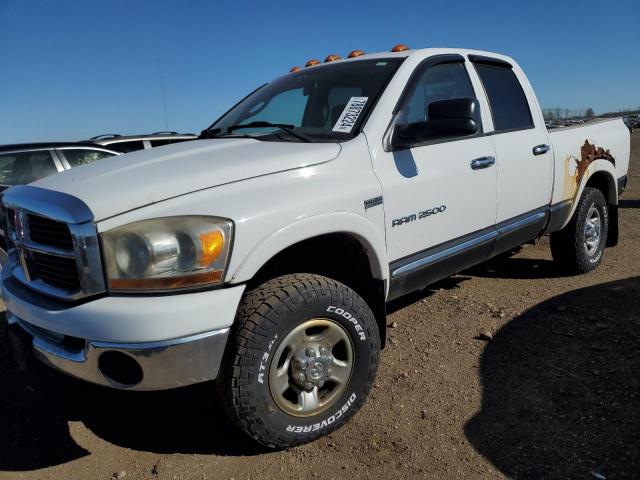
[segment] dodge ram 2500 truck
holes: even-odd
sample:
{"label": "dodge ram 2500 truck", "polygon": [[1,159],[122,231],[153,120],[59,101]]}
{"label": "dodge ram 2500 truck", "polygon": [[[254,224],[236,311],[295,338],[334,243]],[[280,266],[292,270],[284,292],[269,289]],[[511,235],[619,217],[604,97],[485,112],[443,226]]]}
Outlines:
{"label": "dodge ram 2500 truck", "polygon": [[10,235],[9,265],[2,272],[2,288],[11,338],[17,356],[33,353],[46,364],[81,379],[110,387],[138,390],[166,389],[216,379],[225,407],[238,426],[258,442],[277,448],[308,442],[344,424],[362,406],[374,382],[385,335],[385,303],[548,233],[558,267],[586,273],[602,262],[605,247],[615,245],[618,237],[618,196],[625,187],[631,137],[621,118],[547,132],[533,89],[515,61],[503,55],[459,49],[398,49],[369,55],[355,50],[348,58],[311,61],[249,94],[200,135],[202,139],[114,157],[6,191],[3,201]]}

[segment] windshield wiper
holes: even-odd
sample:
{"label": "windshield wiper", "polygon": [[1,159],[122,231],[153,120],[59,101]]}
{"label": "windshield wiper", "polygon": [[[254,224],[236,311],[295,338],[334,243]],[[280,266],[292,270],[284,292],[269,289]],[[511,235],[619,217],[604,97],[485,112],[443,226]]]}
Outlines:
{"label": "windshield wiper", "polygon": [[265,121],[256,121],[246,124],[242,124],[234,125],[227,127],[226,131],[230,133],[235,130],[249,128],[278,128],[283,131],[307,143],[314,141],[308,136],[294,131],[294,125],[287,124],[273,123]]}

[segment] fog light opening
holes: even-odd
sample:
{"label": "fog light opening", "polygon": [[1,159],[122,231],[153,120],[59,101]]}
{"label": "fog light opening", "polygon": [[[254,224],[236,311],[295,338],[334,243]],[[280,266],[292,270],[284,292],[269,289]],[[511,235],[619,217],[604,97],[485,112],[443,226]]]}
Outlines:
{"label": "fog light opening", "polygon": [[98,367],[101,374],[110,382],[120,387],[132,387],[140,383],[143,378],[143,372],[141,367],[135,359],[121,352],[115,351],[108,351],[101,354],[98,360]]}

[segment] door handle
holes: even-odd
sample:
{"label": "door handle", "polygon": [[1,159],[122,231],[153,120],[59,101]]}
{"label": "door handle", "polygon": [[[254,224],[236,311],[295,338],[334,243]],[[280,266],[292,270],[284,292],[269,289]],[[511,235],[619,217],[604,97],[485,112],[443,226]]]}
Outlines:
{"label": "door handle", "polygon": [[550,150],[550,146],[546,144],[542,144],[537,146],[533,147],[533,154],[536,155],[541,155],[546,153]]}
{"label": "door handle", "polygon": [[491,156],[484,156],[486,157],[482,157],[472,160],[470,163],[471,167],[473,170],[477,170],[487,168],[491,166],[495,163],[495,158]]}

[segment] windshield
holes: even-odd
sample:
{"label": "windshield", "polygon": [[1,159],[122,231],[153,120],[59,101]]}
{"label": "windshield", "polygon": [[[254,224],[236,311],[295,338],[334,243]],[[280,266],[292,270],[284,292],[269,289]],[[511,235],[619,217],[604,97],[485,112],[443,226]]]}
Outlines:
{"label": "windshield", "polygon": [[370,60],[351,61],[318,67],[311,67],[280,77],[259,89],[240,102],[203,133],[210,137],[251,137],[268,141],[302,141],[331,142],[347,140],[354,137],[403,58],[385,58]]}

